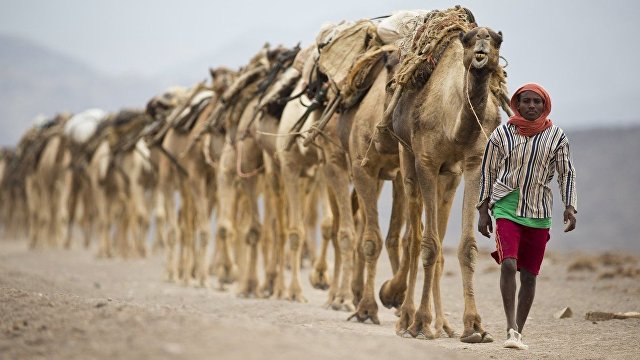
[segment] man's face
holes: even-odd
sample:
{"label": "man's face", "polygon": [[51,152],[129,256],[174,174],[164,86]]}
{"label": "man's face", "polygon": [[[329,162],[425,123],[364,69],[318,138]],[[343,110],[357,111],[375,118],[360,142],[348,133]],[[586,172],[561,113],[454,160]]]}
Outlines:
{"label": "man's face", "polygon": [[541,115],[544,110],[544,102],[541,96],[536,93],[532,91],[525,91],[520,94],[518,105],[518,110],[524,119],[532,121],[536,119]]}

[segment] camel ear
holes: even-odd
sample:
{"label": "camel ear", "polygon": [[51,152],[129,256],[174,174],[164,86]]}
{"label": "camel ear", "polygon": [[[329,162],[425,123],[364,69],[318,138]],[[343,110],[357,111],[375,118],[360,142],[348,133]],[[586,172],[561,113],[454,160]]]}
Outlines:
{"label": "camel ear", "polygon": [[496,43],[499,48],[503,40],[503,35],[501,31],[498,31],[497,34],[496,39]]}
{"label": "camel ear", "polygon": [[216,74],[215,76],[215,71],[214,69],[210,67],[209,69],[210,75],[212,80],[215,80]]}

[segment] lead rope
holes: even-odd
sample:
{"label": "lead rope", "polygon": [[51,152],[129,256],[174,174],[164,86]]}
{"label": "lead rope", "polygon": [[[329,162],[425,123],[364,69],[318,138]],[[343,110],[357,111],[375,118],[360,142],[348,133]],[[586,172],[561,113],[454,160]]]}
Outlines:
{"label": "lead rope", "polygon": [[474,108],[470,100],[469,89],[469,82],[470,68],[472,64],[472,62],[471,61],[467,70],[466,79],[466,95],[468,103],[471,109],[484,136],[488,142],[489,138],[482,125],[477,114],[476,113]]}

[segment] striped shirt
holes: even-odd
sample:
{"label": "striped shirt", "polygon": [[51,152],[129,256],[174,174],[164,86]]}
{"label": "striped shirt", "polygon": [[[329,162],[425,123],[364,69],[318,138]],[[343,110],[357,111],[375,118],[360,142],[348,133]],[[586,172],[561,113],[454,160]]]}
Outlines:
{"label": "striped shirt", "polygon": [[549,185],[556,171],[563,203],[567,206],[572,205],[577,211],[577,201],[575,181],[575,171],[570,156],[568,140],[561,128],[554,125],[534,136],[528,137],[518,134],[515,125],[505,124],[495,129],[491,135],[485,149],[481,171],[480,197],[477,207],[490,197],[489,208],[499,200],[516,189],[520,188],[520,196],[516,212],[517,216],[532,218],[546,218],[551,217],[553,198]]}

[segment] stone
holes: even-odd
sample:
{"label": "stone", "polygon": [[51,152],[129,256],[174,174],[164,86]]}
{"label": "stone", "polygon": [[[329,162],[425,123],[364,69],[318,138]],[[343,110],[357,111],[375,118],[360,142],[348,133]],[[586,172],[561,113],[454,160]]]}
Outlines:
{"label": "stone", "polygon": [[573,314],[571,309],[569,308],[571,307],[566,307],[553,314],[554,318],[559,319],[569,318],[572,317]]}

